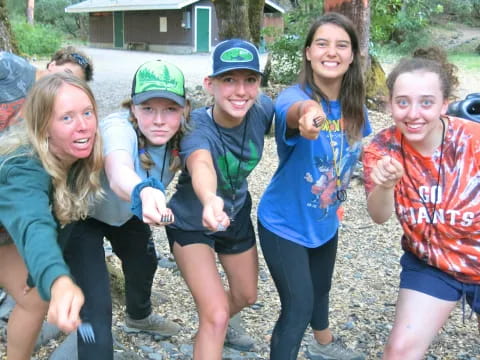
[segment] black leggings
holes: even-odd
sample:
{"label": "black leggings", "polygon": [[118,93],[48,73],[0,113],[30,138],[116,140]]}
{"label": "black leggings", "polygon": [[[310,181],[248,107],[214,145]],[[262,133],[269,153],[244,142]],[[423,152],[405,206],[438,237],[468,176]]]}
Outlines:
{"label": "black leggings", "polygon": [[279,294],[281,305],[281,312],[274,328],[270,345],[271,349],[270,360],[296,360],[304,333],[309,323],[314,330],[323,330],[328,328],[329,296],[337,249],[338,233],[324,245],[316,248],[308,248],[280,237],[268,230],[259,222],[258,226],[260,242],[263,254]]}
{"label": "black leggings", "polygon": [[82,319],[89,321],[94,329],[96,342],[92,344],[84,343],[78,335],[78,360],[113,360],[113,342],[111,330],[112,322],[112,302],[110,293],[109,278],[105,258],[103,243],[104,236],[110,240],[114,253],[121,259],[125,282],[126,313],[133,319],[141,319],[147,317],[152,311],[150,299],[152,283],[157,266],[157,258],[149,226],[133,216],[129,221],[120,226],[111,226],[92,218],[77,222],[69,225],[72,231],[65,250],[65,258],[78,285],[85,294],[85,303],[81,311]]}

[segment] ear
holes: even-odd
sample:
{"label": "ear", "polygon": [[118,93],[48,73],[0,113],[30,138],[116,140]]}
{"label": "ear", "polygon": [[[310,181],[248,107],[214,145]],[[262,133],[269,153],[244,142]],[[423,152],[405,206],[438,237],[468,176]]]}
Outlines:
{"label": "ear", "polygon": [[133,105],[133,101],[132,104],[130,106],[130,110],[134,117],[138,119],[138,118],[136,114],[136,109],[134,103]]}
{"label": "ear", "polygon": [[446,115],[446,114],[448,110],[448,108],[449,102],[447,98],[443,103],[441,109],[441,115]]}
{"label": "ear", "polygon": [[56,66],[56,65],[55,61],[52,61],[46,65],[48,66],[46,67],[49,72],[55,71],[54,70]]}
{"label": "ear", "polygon": [[310,54],[310,47],[306,47],[305,50],[305,55],[307,60],[310,61],[311,61]]}
{"label": "ear", "polygon": [[213,83],[214,79],[212,77],[208,77],[208,76],[204,78],[203,83],[204,88],[209,94],[213,96]]}

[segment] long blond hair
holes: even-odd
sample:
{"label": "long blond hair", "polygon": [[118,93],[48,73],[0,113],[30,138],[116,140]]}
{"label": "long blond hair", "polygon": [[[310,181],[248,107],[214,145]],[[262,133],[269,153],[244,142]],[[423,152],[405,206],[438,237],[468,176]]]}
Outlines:
{"label": "long blond hair", "polygon": [[[97,197],[101,196],[100,174],[103,167],[102,148],[101,139],[97,128],[93,149],[89,157],[77,160],[70,166],[49,151],[48,134],[48,128],[53,111],[55,100],[62,86],[68,84],[76,87],[83,91],[89,98],[93,106],[93,112],[97,118],[97,107],[92,91],[84,81],[71,74],[59,72],[44,77],[37,81],[31,90],[23,106],[24,120],[18,124],[13,125],[0,140],[0,154],[14,157],[22,155],[37,156],[45,170],[52,177],[53,193],[53,208],[55,216],[62,225],[76,220],[83,219],[88,215],[89,204]],[[25,151],[16,152],[21,146],[25,146]]]}

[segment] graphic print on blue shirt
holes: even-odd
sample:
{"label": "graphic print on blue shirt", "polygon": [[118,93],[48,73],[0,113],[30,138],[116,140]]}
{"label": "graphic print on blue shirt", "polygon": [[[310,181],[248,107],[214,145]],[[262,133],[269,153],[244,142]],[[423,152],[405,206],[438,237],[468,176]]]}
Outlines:
{"label": "graphic print on blue shirt", "polygon": [[[238,159],[231,151],[227,151],[226,155],[222,155],[217,158],[217,167],[219,170],[222,182],[217,186],[225,193],[232,193],[240,188],[242,183],[256,166],[260,160],[260,156],[259,151],[252,140],[248,140],[248,146],[249,150],[245,149],[244,151],[245,155],[248,159],[247,161],[242,161],[242,159]],[[234,189],[231,189],[233,185]]]}
{"label": "graphic print on blue shirt", "polygon": [[[318,221],[329,215],[330,211],[336,211],[340,204],[337,198],[337,191],[343,190],[347,189],[350,178],[355,166],[360,148],[360,143],[355,143],[354,147],[349,147],[345,134],[341,129],[341,119],[325,121],[321,129],[326,135],[322,146],[315,150],[322,152],[318,154],[314,154],[313,159],[313,168],[317,170],[315,174],[308,172],[304,174],[304,178],[310,189],[312,196],[311,200],[307,202],[306,207],[313,208],[320,210],[317,216]],[[337,184],[336,163],[338,165],[340,186],[337,190]]]}

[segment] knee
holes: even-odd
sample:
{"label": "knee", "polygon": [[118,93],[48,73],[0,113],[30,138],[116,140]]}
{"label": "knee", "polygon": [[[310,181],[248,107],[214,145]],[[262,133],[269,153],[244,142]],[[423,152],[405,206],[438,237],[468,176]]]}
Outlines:
{"label": "knee", "polygon": [[298,326],[300,328],[306,328],[311,320],[313,312],[313,302],[299,301],[293,302],[286,304],[282,304],[282,307],[280,317],[282,318],[282,322],[288,323],[290,327]]}
{"label": "knee", "polygon": [[231,289],[230,291],[233,303],[240,309],[255,304],[257,299],[257,291],[256,286],[255,288],[249,289],[241,289],[240,291],[236,291]]}
{"label": "knee", "polygon": [[36,289],[30,289],[26,296],[19,298],[15,297],[14,299],[16,303],[15,306],[19,311],[25,312],[30,314],[33,316],[44,317],[48,310],[49,303],[41,299],[41,298]]}
{"label": "knee", "polygon": [[388,360],[404,359],[411,358],[411,351],[415,348],[414,344],[413,344],[406,339],[405,338],[396,336],[395,338],[390,337],[386,345],[384,350],[383,359]]}
{"label": "knee", "polygon": [[223,333],[226,331],[230,317],[228,307],[217,307],[208,312],[204,314],[200,312],[200,322],[203,327],[207,328],[211,331],[215,333]]}

